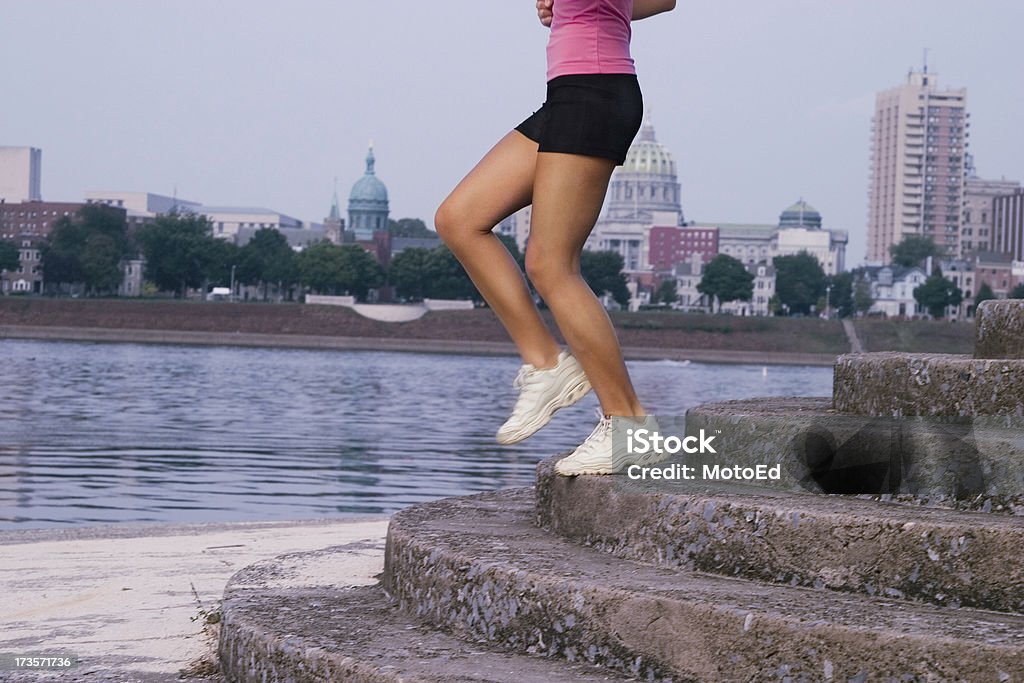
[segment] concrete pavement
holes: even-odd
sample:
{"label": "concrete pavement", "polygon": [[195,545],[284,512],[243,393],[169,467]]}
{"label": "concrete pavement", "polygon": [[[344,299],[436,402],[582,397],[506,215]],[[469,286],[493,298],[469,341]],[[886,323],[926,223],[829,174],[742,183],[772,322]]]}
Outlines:
{"label": "concrete pavement", "polygon": [[382,568],[387,518],[375,517],[280,522],[171,525],[117,525],[65,529],[0,532],[0,654],[8,665],[11,655],[76,654],[79,664],[69,670],[26,673],[0,667],[0,681],[78,680],[147,683],[170,681],[221,681],[215,662],[220,601],[229,577],[248,564],[285,554],[334,547],[347,559],[340,565],[333,563],[331,581],[339,586],[371,585]]}

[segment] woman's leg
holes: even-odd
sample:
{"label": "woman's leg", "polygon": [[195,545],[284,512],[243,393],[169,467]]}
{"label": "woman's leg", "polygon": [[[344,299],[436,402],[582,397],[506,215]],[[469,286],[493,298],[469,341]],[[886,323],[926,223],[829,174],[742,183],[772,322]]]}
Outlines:
{"label": "woman's leg", "polygon": [[529,278],[551,310],[562,333],[593,386],[605,414],[625,416],[644,415],[628,374],[614,328],[603,306],[580,274],[580,253],[599,216],[611,174],[615,167],[614,161],[598,157],[556,153],[538,153],[534,180],[531,231],[526,257],[526,267]]}
{"label": "woman's leg", "polygon": [[492,230],[504,218],[531,203],[538,144],[514,129],[501,139],[453,190],[436,212],[435,221],[437,232],[466,270],[472,281],[509,333],[524,362],[542,368],[554,366],[561,348],[541,318],[529,291],[523,274],[512,256]]}

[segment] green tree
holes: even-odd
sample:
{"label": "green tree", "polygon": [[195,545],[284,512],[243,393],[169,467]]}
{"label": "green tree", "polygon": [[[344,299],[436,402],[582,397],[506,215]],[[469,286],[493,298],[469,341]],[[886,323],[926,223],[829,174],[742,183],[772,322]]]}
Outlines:
{"label": "green tree", "polygon": [[853,316],[854,310],[853,283],[854,277],[852,272],[843,272],[827,278],[826,284],[831,286],[830,295],[827,302],[837,314],[841,318]]}
{"label": "green tree", "polygon": [[240,281],[246,284],[256,286],[262,285],[264,301],[269,298],[269,286],[273,284],[282,290],[294,284],[298,278],[295,263],[295,253],[282,233],[275,228],[261,228],[255,232],[249,241],[239,251],[239,260],[237,275]]}
{"label": "green tree", "polygon": [[20,266],[20,251],[15,243],[7,240],[0,240],[0,272],[7,270],[12,271],[17,270]]}
{"label": "green tree", "polygon": [[871,294],[871,286],[865,275],[857,278],[853,295],[853,306],[855,311],[863,315],[869,311],[875,302]]}
{"label": "green tree", "polygon": [[1023,282],[1016,285],[1010,293],[1008,298],[1015,299],[1024,299],[1024,282]]}
{"label": "green tree", "polygon": [[395,287],[398,296],[414,300],[422,300],[429,290],[428,264],[430,257],[430,250],[423,248],[408,248],[395,255],[392,259],[388,273],[389,282]]}
{"label": "green tree", "polygon": [[190,213],[172,213],[159,216],[151,223],[141,227],[138,236],[146,262],[145,277],[163,291],[173,291],[177,297],[184,297],[188,289],[202,286],[211,271],[211,264],[218,248],[214,245],[219,240],[212,235],[212,227],[207,217]]}
{"label": "green tree", "polygon": [[124,213],[105,204],[86,204],[74,216],[63,216],[56,221],[50,233],[40,246],[41,260],[45,278],[48,283],[56,286],[81,284],[85,286],[88,294],[115,290],[120,280],[121,260],[133,253],[134,247],[128,234]]}
{"label": "green tree", "polygon": [[752,298],[754,277],[738,259],[725,254],[718,254],[705,266],[701,280],[696,289],[701,293],[710,297],[713,303],[717,300],[719,306],[724,302],[737,300],[748,301]]}
{"label": "green tree", "polygon": [[940,270],[937,266],[923,284],[915,288],[913,294],[916,301],[934,318],[941,318],[945,316],[947,307],[959,305],[962,301],[962,292],[953,282],[943,276]]}
{"label": "green tree", "polygon": [[354,276],[348,270],[348,260],[342,248],[325,239],[311,244],[298,254],[296,260],[300,279],[304,286],[310,288],[314,293],[330,295],[339,295]]}
{"label": "green tree", "polygon": [[937,258],[944,255],[942,248],[937,245],[930,236],[911,234],[904,236],[900,243],[891,245],[889,249],[892,261],[895,264],[908,267],[919,266],[930,256]]}
{"label": "green tree", "polygon": [[809,313],[811,307],[824,293],[826,277],[819,261],[805,250],[796,254],[774,257],[773,262],[776,273],[776,291],[782,304],[786,306],[791,313]]}
{"label": "green tree", "polygon": [[675,279],[672,278],[663,280],[653,294],[651,302],[656,303],[672,304],[678,300],[677,283]]}
{"label": "green tree", "polygon": [[226,287],[232,285],[232,267],[235,266],[237,279],[237,267],[241,260],[241,249],[232,241],[213,237],[208,244],[209,251],[204,278],[209,286],[222,286]]}
{"label": "green tree", "polygon": [[344,260],[346,279],[343,286],[348,291],[360,299],[365,299],[370,288],[380,288],[385,282],[385,274],[384,270],[374,257],[359,245],[353,244],[346,244],[340,246]]}
{"label": "green tree", "polygon": [[441,244],[430,251],[425,264],[427,273],[426,277],[428,285],[423,295],[430,298],[453,299],[464,299],[469,298],[475,301],[482,301],[483,299],[459,261],[446,245]]}
{"label": "green tree", "polygon": [[607,291],[620,306],[625,307],[629,304],[630,294],[626,284],[626,278],[622,271],[624,264],[623,257],[618,252],[608,251],[594,251],[584,250],[581,255],[580,262],[581,275],[597,296],[603,296]]}
{"label": "green tree", "polygon": [[113,238],[108,235],[100,233],[91,235],[87,238],[85,248],[80,258],[86,285],[94,291],[116,291],[122,279],[122,274],[120,266],[121,250]]}
{"label": "green tree", "polygon": [[974,304],[975,308],[984,301],[989,300],[996,299],[997,297],[988,283],[989,282],[983,282],[974,297]]}
{"label": "green tree", "polygon": [[403,218],[398,220],[389,219],[388,224],[388,229],[392,236],[397,237],[437,237],[437,233],[429,229],[421,219],[415,218]]}

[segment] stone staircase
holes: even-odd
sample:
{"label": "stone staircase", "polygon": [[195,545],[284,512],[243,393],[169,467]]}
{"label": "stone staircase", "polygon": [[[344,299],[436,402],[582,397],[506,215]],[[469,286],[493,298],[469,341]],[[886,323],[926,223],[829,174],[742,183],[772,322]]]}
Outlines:
{"label": "stone staircase", "polygon": [[[719,459],[744,465],[781,463],[783,478],[754,485],[708,480],[633,480],[625,476],[557,477],[552,468],[560,455],[538,464],[536,486],[443,500],[407,508],[391,518],[380,584],[355,588],[333,588],[321,578],[346,550],[328,549],[307,554],[317,569],[306,584],[278,581],[283,565],[275,558],[235,574],[225,592],[219,655],[227,681],[255,681],[663,681],[1024,681],[1024,507],[1020,507],[1024,463],[1017,384],[1024,376],[1020,334],[999,340],[999,330],[1015,330],[1024,302],[986,302],[979,312],[979,348],[1008,348],[1002,359],[928,356],[929,369],[923,376],[914,357],[892,367],[892,354],[858,354],[837,359],[836,394],[830,399],[763,399],[703,406],[688,413],[684,430],[721,429]],[[843,369],[856,367],[873,377],[885,367],[883,390]],[[971,394],[993,410],[977,413],[978,402],[939,399]],[[900,390],[909,400],[884,399]]]}

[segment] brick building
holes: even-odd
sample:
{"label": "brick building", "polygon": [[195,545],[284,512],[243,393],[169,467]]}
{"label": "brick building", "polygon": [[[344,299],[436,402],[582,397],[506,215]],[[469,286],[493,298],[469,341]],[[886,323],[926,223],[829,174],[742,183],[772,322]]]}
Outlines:
{"label": "brick building", "polygon": [[0,279],[0,291],[5,294],[18,292],[41,293],[43,280],[40,251],[40,243],[49,234],[57,220],[65,216],[72,216],[85,204],[70,202],[51,202],[35,201],[11,203],[0,201],[0,240],[5,240],[13,243],[19,248],[21,264],[16,271],[5,271]]}

